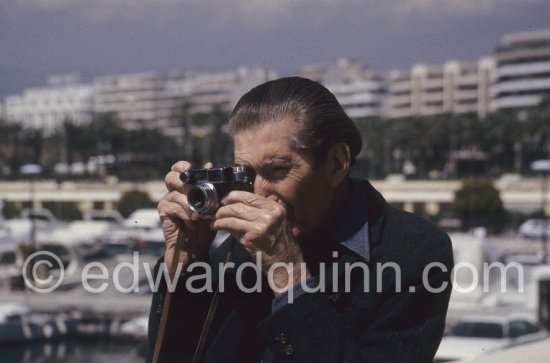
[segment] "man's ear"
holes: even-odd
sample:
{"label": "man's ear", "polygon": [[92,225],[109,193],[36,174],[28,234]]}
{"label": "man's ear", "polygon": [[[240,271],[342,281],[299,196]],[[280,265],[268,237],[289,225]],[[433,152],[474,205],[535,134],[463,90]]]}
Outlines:
{"label": "man's ear", "polygon": [[351,155],[349,146],[345,143],[341,142],[334,145],[330,148],[327,157],[327,161],[329,165],[329,171],[333,177],[334,185],[339,185],[348,175],[350,167],[351,161]]}

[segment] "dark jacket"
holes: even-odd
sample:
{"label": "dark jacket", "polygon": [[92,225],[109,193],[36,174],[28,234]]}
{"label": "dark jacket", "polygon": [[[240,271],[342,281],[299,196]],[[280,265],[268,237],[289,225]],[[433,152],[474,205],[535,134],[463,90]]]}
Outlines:
{"label": "dark jacket", "polygon": [[[361,257],[349,250],[327,242],[327,250],[340,252],[335,260],[323,253],[317,254],[317,261],[327,262],[326,292],[305,293],[296,300],[271,313],[273,294],[264,280],[261,293],[244,293],[237,288],[234,269],[225,272],[225,287],[206,346],[205,362],[374,362],[431,362],[442,337],[451,288],[450,278],[453,262],[451,243],[447,235],[423,219],[390,206],[369,182],[365,182],[368,211],[368,238],[370,245],[369,272],[356,268],[351,271],[350,291],[345,291],[345,265],[361,261]],[[191,293],[185,289],[185,280],[180,280],[173,298],[160,362],[191,362],[197,341],[212,297],[211,293]],[[162,298],[165,286],[161,284],[160,292],[154,293],[149,323],[150,362],[162,308]],[[234,246],[234,260],[237,265],[250,259],[237,242]],[[222,260],[231,243],[224,243],[211,258],[214,266]],[[391,262],[400,267],[401,284],[397,284],[398,276],[391,267],[378,272],[377,266]],[[253,286],[255,279],[250,268],[244,270],[243,278],[245,286]],[[440,292],[429,291],[429,287],[436,289],[443,285],[447,286]],[[426,266],[435,262],[440,264],[427,271]],[[335,280],[339,281],[338,290],[332,285]],[[338,278],[332,278],[336,270]]]}

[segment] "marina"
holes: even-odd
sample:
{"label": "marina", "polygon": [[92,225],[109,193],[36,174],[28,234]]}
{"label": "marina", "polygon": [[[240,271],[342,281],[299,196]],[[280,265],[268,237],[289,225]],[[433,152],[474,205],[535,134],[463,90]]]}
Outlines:
{"label": "marina", "polygon": [[[164,249],[164,242],[159,228],[155,210],[143,210],[126,220],[112,213],[94,213],[87,215],[84,220],[67,223],[59,222],[43,209],[25,212],[20,219],[8,220],[2,224],[3,237],[0,247],[0,362],[79,362],[102,361],[137,362],[144,361],[146,348],[147,318],[151,297],[151,285],[147,279],[148,274],[152,277],[152,268]],[[83,283],[83,275],[97,276],[104,269],[111,278],[105,289],[98,290],[92,277],[87,284]],[[25,256],[32,251],[46,257],[42,266],[36,260],[33,267],[24,264]],[[42,277],[46,282],[48,277],[59,278],[60,283],[52,291],[44,292],[40,283]],[[32,271],[38,275],[26,283],[23,275]],[[86,270],[88,264],[95,264],[96,269]],[[36,289],[29,288],[29,283]]]}
{"label": "marina", "polygon": [[[148,314],[151,302],[151,293],[159,284],[153,280],[153,267],[165,250],[156,210],[137,210],[126,220],[98,213],[81,221],[62,223],[39,211],[27,212],[23,218],[4,222],[2,229],[4,233],[0,250],[0,360],[8,362],[86,362],[99,361],[142,362],[145,358]],[[451,336],[454,328],[465,319],[482,316],[486,319],[501,322],[519,316],[538,331],[519,339],[493,341],[494,351],[545,339],[549,336],[544,327],[548,327],[550,265],[542,257],[544,251],[539,240],[511,232],[500,236],[488,236],[483,228],[467,233],[451,232],[455,262],[452,293],[447,320],[446,329]],[[25,249],[25,240],[33,240],[33,251],[53,254],[56,258],[46,259],[51,265],[35,268],[38,278],[30,282],[34,289],[29,287],[22,275],[29,272],[29,267],[23,268],[23,254],[31,252]],[[439,362],[450,360],[441,358],[444,350],[452,356],[457,348],[457,339],[446,335],[442,343]],[[49,286],[38,282],[48,277],[61,278],[58,286],[47,293],[42,291]]]}

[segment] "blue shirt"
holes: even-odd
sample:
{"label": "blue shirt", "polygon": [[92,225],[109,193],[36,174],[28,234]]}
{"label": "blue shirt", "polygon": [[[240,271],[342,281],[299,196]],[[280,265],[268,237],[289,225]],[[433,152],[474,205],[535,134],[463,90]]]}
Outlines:
{"label": "blue shirt", "polygon": [[[335,225],[331,231],[331,237],[347,249],[360,256],[367,263],[370,258],[370,248],[369,244],[366,196],[366,189],[364,181],[356,179],[350,179],[350,187],[349,200],[343,213],[343,217],[338,219],[342,222]],[[288,303],[288,292],[284,292],[273,299],[272,306],[272,312],[274,312]],[[293,300],[306,292],[302,289],[302,284],[298,283],[293,286]],[[306,285],[311,288],[318,286],[318,281],[316,277],[312,276],[305,281]],[[363,224],[358,228],[350,228],[350,226]],[[358,230],[355,232],[350,232],[350,230]]]}

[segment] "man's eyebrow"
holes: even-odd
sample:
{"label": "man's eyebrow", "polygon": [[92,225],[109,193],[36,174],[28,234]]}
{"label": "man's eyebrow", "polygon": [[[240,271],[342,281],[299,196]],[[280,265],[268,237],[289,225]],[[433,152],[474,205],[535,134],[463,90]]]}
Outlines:
{"label": "man's eyebrow", "polygon": [[263,159],[259,164],[260,167],[264,167],[274,165],[285,165],[292,164],[294,163],[294,159],[292,157],[288,156],[274,156],[272,157],[268,157]]}
{"label": "man's eyebrow", "polygon": [[[267,165],[283,163],[294,163],[294,158],[293,158],[289,156],[271,156],[264,158],[257,164],[262,165]],[[250,165],[250,162],[238,160],[238,159],[234,161],[236,165],[241,165],[245,166]]]}
{"label": "man's eyebrow", "polygon": [[[292,157],[288,156],[270,156],[268,157],[263,159],[256,165],[260,168],[268,167],[274,165],[288,165],[293,164],[296,162],[295,161]],[[250,167],[252,165],[248,162],[236,160],[234,164],[239,165]]]}

